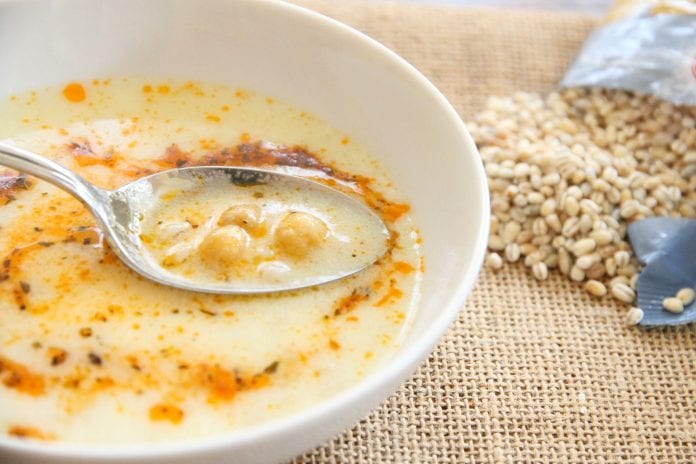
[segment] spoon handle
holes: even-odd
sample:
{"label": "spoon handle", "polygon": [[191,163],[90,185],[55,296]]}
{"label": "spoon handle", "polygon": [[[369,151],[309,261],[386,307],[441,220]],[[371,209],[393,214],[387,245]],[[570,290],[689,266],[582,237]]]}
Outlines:
{"label": "spoon handle", "polygon": [[24,173],[32,175],[53,184],[78,198],[93,211],[98,210],[105,193],[81,177],[57,163],[47,159],[35,153],[9,144],[5,142],[0,142],[0,165],[6,166]]}

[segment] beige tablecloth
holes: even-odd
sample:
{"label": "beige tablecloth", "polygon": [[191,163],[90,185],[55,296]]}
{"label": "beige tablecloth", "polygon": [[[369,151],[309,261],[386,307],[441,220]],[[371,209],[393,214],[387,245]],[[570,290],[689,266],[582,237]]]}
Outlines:
{"label": "beige tablecloth", "polygon": [[[484,272],[459,318],[430,357],[412,378],[369,417],[331,442],[293,461],[297,463],[371,462],[378,463],[616,463],[696,463],[696,326],[648,331],[623,325],[624,308],[610,300],[591,299],[579,286],[554,275],[542,283],[536,282],[520,267],[510,267],[496,274]],[[487,95],[504,94],[518,90],[549,92],[559,79],[595,22],[587,17],[546,13],[457,9],[443,7],[375,4],[351,1],[301,0],[302,4],[356,27],[399,53],[431,79],[452,102],[464,119],[481,107]]]}

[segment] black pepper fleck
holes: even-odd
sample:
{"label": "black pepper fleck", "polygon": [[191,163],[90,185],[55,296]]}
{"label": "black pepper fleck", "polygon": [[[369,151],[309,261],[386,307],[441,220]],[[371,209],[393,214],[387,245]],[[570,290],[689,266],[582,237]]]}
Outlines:
{"label": "black pepper fleck", "polygon": [[272,374],[276,372],[279,365],[279,361],[275,361],[266,367],[263,372],[267,374]]}

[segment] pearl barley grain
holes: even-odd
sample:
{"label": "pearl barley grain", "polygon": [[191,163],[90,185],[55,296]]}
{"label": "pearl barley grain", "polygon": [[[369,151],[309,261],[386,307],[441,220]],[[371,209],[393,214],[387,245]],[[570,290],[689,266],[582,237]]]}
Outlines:
{"label": "pearl barley grain", "polygon": [[514,242],[521,230],[521,226],[519,223],[512,221],[514,222],[508,222],[505,226],[503,230],[503,234],[502,236],[503,240],[506,244]]}
{"label": "pearl barley grain", "polygon": [[589,238],[585,238],[578,241],[572,246],[571,245],[571,250],[573,254],[579,257],[587,254],[592,252],[596,248],[596,243],[593,239]]}
{"label": "pearl barley grain", "polygon": [[602,297],[607,294],[607,290],[605,286],[602,282],[595,280],[588,280],[585,285],[585,290],[592,295],[598,297]]}
{"label": "pearl barley grain", "polygon": [[677,292],[676,297],[682,302],[685,307],[691,304],[694,300],[696,296],[696,292],[691,288],[682,288]]}
{"label": "pearl barley grain", "polygon": [[630,257],[629,253],[626,251],[617,251],[614,256],[614,260],[617,266],[621,267],[625,266],[629,263]]}
{"label": "pearl barley grain", "polygon": [[635,325],[639,324],[642,320],[644,316],[644,312],[640,308],[636,307],[631,307],[625,316],[625,320],[627,324],[631,325]]}
{"label": "pearl barley grain", "polygon": [[678,314],[684,312],[684,305],[681,299],[674,297],[670,297],[663,299],[662,305],[664,309],[672,313]]}
{"label": "pearl barley grain", "polygon": [[584,271],[576,266],[573,266],[570,270],[569,274],[572,281],[581,282],[585,280],[585,275]]}
{"label": "pearl barley grain", "polygon": [[619,282],[615,282],[611,287],[611,291],[612,295],[617,299],[626,303],[632,303],[635,298],[635,293],[633,289],[627,283]]}
{"label": "pearl barley grain", "polygon": [[486,258],[486,262],[485,263],[487,268],[496,271],[501,269],[503,265],[503,261],[501,257],[496,253],[489,253]]}
{"label": "pearl barley grain", "polygon": [[536,279],[540,281],[546,280],[548,276],[548,270],[546,264],[542,262],[536,262],[538,263],[533,264],[532,269],[533,274]]}
{"label": "pearl barley grain", "polygon": [[636,95],[627,91],[571,88],[545,96],[524,93],[492,98],[484,111],[475,116],[470,130],[478,146],[489,180],[492,212],[496,220],[491,222],[490,250],[498,252],[509,262],[523,261],[535,278],[546,279],[554,268],[571,280],[581,283],[593,297],[602,292],[595,282],[604,286],[605,293],[624,303],[635,301],[635,281],[640,269],[627,240],[626,229],[632,221],[649,216],[696,217],[696,137],[693,130],[696,119],[696,106],[676,106],[649,96]]}
{"label": "pearl barley grain", "polygon": [[592,266],[600,261],[601,257],[597,254],[590,254],[579,257],[576,261],[576,266],[584,271],[586,271],[592,267]]}
{"label": "pearl barley grain", "polygon": [[516,243],[511,243],[506,246],[504,253],[505,259],[509,262],[517,262],[520,257],[520,246]]}

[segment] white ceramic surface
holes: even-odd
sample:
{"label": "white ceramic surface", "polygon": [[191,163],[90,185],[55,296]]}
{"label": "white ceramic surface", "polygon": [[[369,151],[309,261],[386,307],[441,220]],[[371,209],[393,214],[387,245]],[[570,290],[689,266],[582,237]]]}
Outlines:
{"label": "white ceramic surface", "polygon": [[423,236],[426,261],[422,302],[410,334],[399,353],[376,374],[325,402],[281,420],[252,428],[192,442],[117,447],[95,447],[27,442],[0,438],[0,463],[219,463],[257,463],[282,461],[318,445],[355,423],[398,387],[427,356],[461,308],[477,276],[484,255],[488,230],[488,196],[483,168],[474,145],[457,114],[441,94],[409,64],[379,44],[352,29],[320,15],[282,2],[254,0],[0,0],[0,98],[35,87],[97,77],[132,76],[193,79],[242,86],[281,99],[322,117],[365,146],[386,165],[398,185],[410,199]]}

